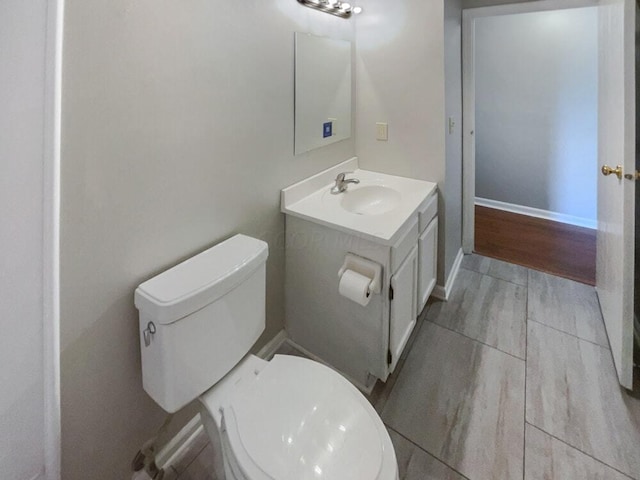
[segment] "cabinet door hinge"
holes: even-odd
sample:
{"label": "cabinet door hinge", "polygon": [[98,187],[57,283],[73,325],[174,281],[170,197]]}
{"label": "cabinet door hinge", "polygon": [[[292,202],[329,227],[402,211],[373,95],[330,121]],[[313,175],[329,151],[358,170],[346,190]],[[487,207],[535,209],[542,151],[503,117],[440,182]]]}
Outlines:
{"label": "cabinet door hinge", "polygon": [[394,291],[393,286],[390,285],[389,288],[389,300],[393,300],[394,298]]}
{"label": "cabinet door hinge", "polygon": [[387,355],[387,364],[390,365],[392,364],[392,354],[390,350],[388,350]]}

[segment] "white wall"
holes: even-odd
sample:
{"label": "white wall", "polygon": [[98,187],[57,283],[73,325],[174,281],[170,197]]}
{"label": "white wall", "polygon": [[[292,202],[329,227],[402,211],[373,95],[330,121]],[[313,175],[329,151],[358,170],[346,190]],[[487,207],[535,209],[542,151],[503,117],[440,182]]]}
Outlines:
{"label": "white wall", "polygon": [[43,286],[43,174],[44,98],[47,1],[3,0],[0,4],[0,128],[0,244],[3,253],[0,257],[0,316],[2,327],[0,340],[0,477],[13,480],[28,480],[44,475],[45,466],[44,398],[42,308]]}
{"label": "white wall", "polygon": [[162,423],[165,413],[142,391],[137,316],[133,303],[133,289],[147,278],[240,231],[269,241],[267,296],[267,329],[260,344],[283,327],[284,220],[279,211],[279,189],[355,155],[355,141],[351,139],[298,156],[293,156],[294,76],[294,30],[352,40],[353,22],[308,9],[291,0],[226,2],[194,1],[66,0],[63,79],[61,309],[63,479],[68,480],[109,480],[127,478],[132,457]]}
{"label": "white wall", "polygon": [[[437,182],[442,190],[445,181],[444,93],[443,0],[403,0],[390,3],[383,0],[362,0],[359,4],[365,11],[357,17],[356,124],[356,148],[362,168]],[[376,140],[375,122],[388,122],[389,140],[385,142]],[[439,255],[445,259],[445,229],[439,229]],[[439,283],[444,285],[444,269],[439,270]]]}
{"label": "white wall", "polygon": [[[439,0],[405,0],[389,3],[383,0],[365,0],[360,3],[365,12],[357,17],[357,50],[356,97],[357,152],[362,166],[367,169],[433,181],[444,180],[444,99],[443,2]],[[388,122],[390,139],[386,142],[375,140],[375,122]]]}
{"label": "white wall", "polygon": [[[443,0],[401,0],[390,9],[382,0],[363,0],[364,14],[347,21],[305,8],[293,0],[234,2],[103,1],[66,0],[63,78],[62,223],[62,379],[63,475],[64,480],[125,478],[133,454],[161,423],[165,415],[142,390],[136,312],[133,305],[133,290],[141,281],[235,233],[242,232],[268,240],[270,248],[267,289],[267,329],[259,345],[283,326],[283,217],[279,212],[279,189],[358,153],[364,168],[438,181],[442,187],[445,178]],[[355,38],[354,22],[357,26],[357,146],[354,138],[298,156],[293,156],[293,32],[301,31],[341,38]],[[390,142],[375,142],[374,122],[389,121]],[[443,232],[441,254],[445,255]]]}
{"label": "white wall", "polygon": [[590,220],[596,219],[597,91],[597,12],[595,8],[575,9],[480,18],[476,20],[476,196],[508,203],[540,209]]}

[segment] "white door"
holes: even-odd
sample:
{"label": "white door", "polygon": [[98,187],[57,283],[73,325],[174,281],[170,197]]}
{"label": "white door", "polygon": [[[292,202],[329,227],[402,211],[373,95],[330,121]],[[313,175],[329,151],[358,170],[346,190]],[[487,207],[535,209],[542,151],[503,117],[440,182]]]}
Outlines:
{"label": "white door", "polygon": [[631,389],[633,381],[633,267],[634,263],[635,135],[635,38],[635,5],[633,0],[619,0],[599,7],[599,98],[598,155],[600,168],[620,166],[621,172],[604,172],[598,178],[598,217],[596,287],[620,383],[624,387]]}

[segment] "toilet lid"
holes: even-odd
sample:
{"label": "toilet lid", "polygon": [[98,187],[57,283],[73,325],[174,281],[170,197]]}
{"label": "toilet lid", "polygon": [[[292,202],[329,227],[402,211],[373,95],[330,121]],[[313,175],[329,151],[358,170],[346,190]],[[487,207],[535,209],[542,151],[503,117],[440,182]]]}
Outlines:
{"label": "toilet lid", "polygon": [[360,392],[339,374],[316,362],[297,357],[278,355],[255,377],[255,381],[235,391],[223,412],[226,434],[235,457],[248,478],[296,479],[349,479],[376,480],[380,474],[383,456],[383,445],[377,423],[382,423],[375,411]]}

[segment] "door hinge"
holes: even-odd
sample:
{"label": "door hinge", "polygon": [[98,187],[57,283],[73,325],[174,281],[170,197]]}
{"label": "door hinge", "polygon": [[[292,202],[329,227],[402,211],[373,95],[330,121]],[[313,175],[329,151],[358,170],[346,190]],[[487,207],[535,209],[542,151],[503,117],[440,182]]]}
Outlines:
{"label": "door hinge", "polygon": [[388,350],[387,355],[387,364],[390,365],[392,364],[392,354],[390,350]]}
{"label": "door hinge", "polygon": [[393,286],[390,285],[389,288],[389,300],[393,300],[394,298],[394,291]]}

